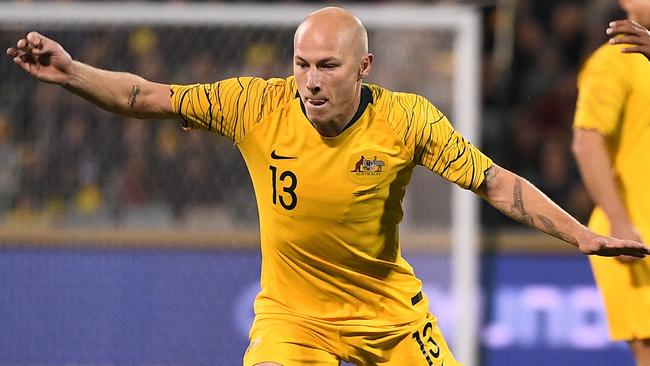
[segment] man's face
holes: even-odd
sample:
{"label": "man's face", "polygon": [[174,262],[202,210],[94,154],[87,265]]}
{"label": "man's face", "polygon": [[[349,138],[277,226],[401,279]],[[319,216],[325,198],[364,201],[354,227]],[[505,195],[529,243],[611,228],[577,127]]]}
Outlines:
{"label": "man's face", "polygon": [[362,61],[364,57],[357,47],[351,46],[344,36],[321,31],[312,28],[299,31],[294,42],[294,58],[293,68],[299,93],[305,108],[308,119],[315,124],[335,123],[339,126],[346,123],[354,114],[358,106],[359,90],[362,77]]}

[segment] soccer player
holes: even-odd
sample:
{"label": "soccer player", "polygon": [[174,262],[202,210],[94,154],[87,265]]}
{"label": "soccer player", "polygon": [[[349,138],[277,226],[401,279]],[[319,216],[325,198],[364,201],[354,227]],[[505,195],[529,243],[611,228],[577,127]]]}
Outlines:
{"label": "soccer player", "polygon": [[436,318],[428,312],[428,300],[410,266],[401,256],[397,229],[402,217],[401,201],[415,165],[422,165],[464,188],[472,190],[512,218],[569,242],[583,253],[609,256],[623,254],[644,257],[650,248],[633,241],[615,239],[595,234],[564,212],[527,181],[498,166],[454,130],[445,116],[422,96],[394,92],[361,82],[371,71],[373,56],[368,50],[367,34],[361,22],[345,9],[329,7],[310,14],[299,26],[294,37],[293,76],[281,80],[240,77],[203,85],[166,85],[150,82],[132,74],[103,71],[73,60],[59,44],[33,31],[7,51],[15,63],[40,80],[54,82],[108,110],[131,117],[179,119],[185,128],[200,128],[218,133],[233,141],[244,156],[255,188],[260,220],[262,261],[261,291],[254,302],[256,315],[244,361],[245,366],[339,365],[340,359],[360,366],[381,365],[406,366],[458,365],[438,328]]}
{"label": "soccer player", "polygon": [[[629,49],[625,43],[650,44],[641,41],[642,37],[650,38],[644,27],[650,26],[650,0],[620,0],[620,4],[627,13],[630,20],[612,23],[609,34],[627,34],[618,38],[614,38],[593,53],[583,67],[578,79],[579,92],[575,114],[573,148],[583,180],[596,205],[589,222],[589,227],[600,234],[643,242],[650,238],[650,194],[648,187],[650,160],[650,63],[641,55],[643,47]],[[595,279],[603,297],[609,324],[611,339],[628,341],[639,366],[650,366],[650,260],[624,257],[614,258],[590,258]]]}
{"label": "soccer player", "polygon": [[620,49],[622,53],[638,53],[643,54],[650,62],[650,31],[642,25],[630,19],[620,20],[610,22],[606,33],[611,36],[609,44],[613,45],[622,44],[628,44],[633,46]]}

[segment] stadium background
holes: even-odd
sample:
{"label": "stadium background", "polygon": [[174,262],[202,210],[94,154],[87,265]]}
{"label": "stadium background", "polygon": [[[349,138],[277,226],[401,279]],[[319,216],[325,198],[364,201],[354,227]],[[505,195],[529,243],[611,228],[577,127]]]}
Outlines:
{"label": "stadium background", "polygon": [[[185,133],[174,123],[126,120],[101,111],[57,88],[29,81],[6,57],[0,67],[0,365],[236,365],[246,345],[246,334],[259,275],[254,198],[240,154],[226,141],[205,133]],[[613,1],[570,1],[454,2],[480,6],[483,17],[482,148],[501,165],[525,176],[584,223],[591,205],[572,162],[569,147],[577,71],[584,56],[604,41],[605,22],[620,15]],[[585,259],[558,242],[529,232],[485,206],[482,211],[484,256],[482,283],[484,324],[481,335],[482,365],[631,364],[631,357],[621,344],[608,344],[601,304]],[[156,26],[83,30],[50,29],[47,34],[61,41],[74,57],[99,67],[131,71],[153,80],[180,83],[207,82],[234,75],[281,76],[290,74],[292,28],[272,32],[233,27],[208,33],[190,27],[171,31]],[[449,85],[450,72],[446,53],[421,51],[448,47],[446,36],[408,35],[408,42],[396,35],[370,31],[371,44],[378,57],[372,81],[403,90],[419,89],[443,110],[449,109],[449,90],[431,85]],[[445,237],[425,240],[432,248],[415,245],[406,253],[425,285],[449,339],[454,330],[454,307],[449,295],[448,246]],[[9,47],[24,30],[16,27],[0,30],[0,43]],[[421,207],[412,227],[417,229],[438,213]],[[435,217],[435,225],[443,228],[449,218]],[[392,52],[399,43],[409,60]]]}

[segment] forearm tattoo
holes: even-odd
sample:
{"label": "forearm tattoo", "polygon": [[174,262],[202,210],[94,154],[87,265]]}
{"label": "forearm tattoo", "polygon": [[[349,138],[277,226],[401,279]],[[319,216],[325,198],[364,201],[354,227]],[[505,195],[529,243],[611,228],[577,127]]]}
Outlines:
{"label": "forearm tattoo", "polygon": [[511,208],[511,215],[514,219],[530,226],[533,226],[534,222],[533,218],[525,209],[522,195],[521,178],[515,178],[513,190],[513,200]]}
{"label": "forearm tattoo", "polygon": [[136,104],[137,98],[137,97],[140,93],[140,87],[137,85],[133,85],[129,98],[128,102],[131,109],[133,109],[135,104]]}
{"label": "forearm tattoo", "polygon": [[537,215],[537,219],[541,222],[545,229],[545,232],[560,239],[570,243],[576,244],[577,243],[574,239],[563,233],[558,230],[555,225],[550,219],[546,217],[541,215]]}

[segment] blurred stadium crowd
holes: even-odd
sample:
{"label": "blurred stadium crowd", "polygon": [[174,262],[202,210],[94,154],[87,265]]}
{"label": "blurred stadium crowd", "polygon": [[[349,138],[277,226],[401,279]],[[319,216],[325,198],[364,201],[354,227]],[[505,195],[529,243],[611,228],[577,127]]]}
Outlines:
{"label": "blurred stadium crowd", "polygon": [[[0,220],[5,224],[96,226],[146,226],[179,225],[211,228],[215,226],[248,224],[257,218],[253,195],[242,158],[228,141],[203,132],[185,132],[175,123],[127,120],[102,111],[56,87],[28,81],[12,63],[7,59],[0,64],[0,208]],[[613,1],[515,1],[511,29],[498,2],[481,2],[484,17],[483,64],[483,148],[497,163],[526,177],[572,214],[584,221],[592,207],[580,180],[570,152],[571,126],[576,95],[576,75],[585,56],[605,41],[604,29],[608,20],[620,15]],[[72,30],[52,30],[45,34],[60,41],[74,57],[97,67],[134,72],[152,80],[178,83],[209,82],[236,75],[285,76],[291,73],[291,46],[293,29],[283,29],[249,42],[247,29],[227,29],[230,35],[197,50],[194,44],[206,44],[195,40],[213,36],[192,28],[178,29],[174,33],[154,27],[147,28],[84,30],[83,36]],[[441,66],[426,58],[438,56],[424,52],[409,59],[412,65],[400,71],[376,66],[372,82],[382,83],[392,78],[419,79],[428,67]],[[489,227],[501,227],[510,221],[486,209],[483,218]],[[0,43],[8,47],[21,35],[21,30],[0,31]],[[431,91],[430,99],[444,111],[448,104],[445,91]],[[502,38],[512,37],[512,53],[502,49]],[[391,53],[380,48],[376,52],[378,62]],[[370,37],[389,39],[390,35],[371,32]],[[219,210],[224,201],[237,209]],[[448,69],[443,77],[452,77]]]}
{"label": "blurred stadium crowd", "polygon": [[[494,42],[494,29],[488,29],[491,23],[488,16],[483,67],[484,75],[483,91],[484,95],[483,149],[501,165],[527,178],[550,197],[583,223],[587,221],[593,205],[580,179],[571,151],[572,125],[577,94],[576,79],[582,65],[588,55],[606,42],[605,29],[609,20],[625,18],[616,1],[589,0],[575,1],[548,0],[544,1],[525,1],[517,1],[512,32],[507,32],[513,36],[512,58],[507,62],[501,62]],[[484,222],[511,223],[499,215],[483,215]]]}

